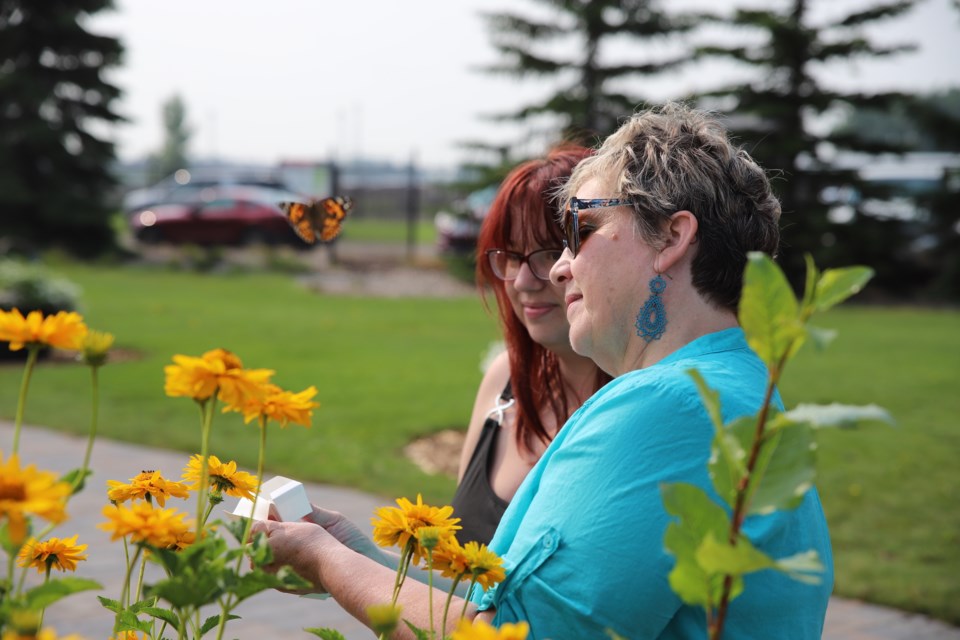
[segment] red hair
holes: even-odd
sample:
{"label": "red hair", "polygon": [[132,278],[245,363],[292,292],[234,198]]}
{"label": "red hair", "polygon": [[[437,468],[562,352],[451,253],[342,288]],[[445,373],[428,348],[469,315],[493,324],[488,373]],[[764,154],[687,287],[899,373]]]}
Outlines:
{"label": "red hair", "polygon": [[[562,234],[559,223],[554,195],[580,161],[593,154],[592,150],[578,145],[567,144],[553,148],[545,157],[528,161],[514,168],[503,181],[480,229],[477,248],[477,281],[483,293],[488,286],[494,292],[509,359],[510,376],[517,409],[516,434],[517,444],[530,451],[535,439],[547,444],[551,439],[540,418],[540,410],[548,405],[556,417],[558,428],[563,425],[576,407],[569,407],[556,355],[532,339],[521,321],[514,312],[506,292],[505,283],[494,275],[485,254],[490,249],[512,249],[526,251],[533,247],[562,248]],[[598,368],[594,391],[611,379]],[[520,240],[521,247],[513,246],[515,238]]]}

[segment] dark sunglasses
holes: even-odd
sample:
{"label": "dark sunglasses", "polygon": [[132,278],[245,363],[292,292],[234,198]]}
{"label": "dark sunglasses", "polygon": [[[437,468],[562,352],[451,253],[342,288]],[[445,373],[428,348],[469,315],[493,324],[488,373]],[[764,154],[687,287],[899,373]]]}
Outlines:
{"label": "dark sunglasses", "polygon": [[520,253],[498,249],[485,251],[492,271],[500,279],[506,281],[513,281],[518,277],[522,264],[527,263],[534,276],[541,280],[549,280],[550,270],[560,257],[562,253],[562,249],[543,249],[532,252],[526,255]]}
{"label": "dark sunglasses", "polygon": [[571,252],[573,257],[577,256],[581,244],[578,211],[582,209],[601,208],[630,205],[634,204],[630,200],[617,198],[595,199],[584,199],[572,198],[569,206],[563,218],[563,228],[565,236],[563,243]]}

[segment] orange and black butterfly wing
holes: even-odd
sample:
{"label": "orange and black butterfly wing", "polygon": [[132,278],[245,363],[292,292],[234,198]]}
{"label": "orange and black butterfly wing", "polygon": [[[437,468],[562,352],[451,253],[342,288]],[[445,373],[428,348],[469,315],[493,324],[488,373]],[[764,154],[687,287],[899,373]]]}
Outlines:
{"label": "orange and black butterfly wing", "polygon": [[328,197],[315,204],[319,215],[322,219],[322,223],[317,230],[322,242],[329,242],[335,239],[341,231],[343,222],[352,205],[350,198],[337,196],[338,197]]}
{"label": "orange and black butterfly wing", "polygon": [[317,236],[314,224],[315,216],[312,210],[314,206],[298,202],[282,202],[278,205],[285,214],[293,229],[299,237],[307,243],[312,244],[316,242]]}

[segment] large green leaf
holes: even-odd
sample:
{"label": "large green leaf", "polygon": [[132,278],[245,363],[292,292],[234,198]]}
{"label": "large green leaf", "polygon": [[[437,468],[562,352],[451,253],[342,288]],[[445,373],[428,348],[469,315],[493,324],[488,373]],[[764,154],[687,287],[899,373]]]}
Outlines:
{"label": "large green leaf", "polygon": [[143,612],[155,618],[162,620],[171,626],[176,630],[179,631],[180,627],[180,620],[172,610],[156,607],[148,607],[142,610]]}
{"label": "large green leaf", "polygon": [[745,272],[743,290],[739,308],[739,322],[745,333],[749,345],[769,367],[774,367],[786,352],[798,349],[805,336],[804,327],[800,321],[798,303],[786,278],[778,266],[767,255],[757,252],[750,252]]}
{"label": "large green leaf", "polygon": [[847,267],[849,268],[829,269],[824,271],[817,283],[813,303],[816,311],[824,311],[847,299],[861,290],[874,274],[873,270],[867,267]]}
{"label": "large green leaf", "polygon": [[715,435],[712,445],[708,467],[714,487],[718,494],[732,509],[735,503],[737,489],[742,479],[746,474],[747,453],[750,449],[752,436],[755,430],[756,416],[745,416],[735,420],[725,428],[721,428]]}
{"label": "large green leaf", "polygon": [[102,585],[93,580],[75,577],[65,577],[46,582],[46,583],[28,590],[25,595],[27,606],[34,609],[43,609],[66,596],[86,590],[102,589]]}
{"label": "large green leaf", "polygon": [[854,428],[879,423],[891,425],[895,423],[891,415],[883,408],[873,404],[860,406],[832,403],[827,405],[799,404],[795,408],[783,413],[777,418],[777,422],[803,422],[809,424],[813,428]]}
{"label": "large green leaf", "polygon": [[800,423],[771,432],[765,437],[751,483],[750,493],[748,497],[748,514],[767,514],[777,510],[793,509],[800,504],[805,493],[813,486],[816,474],[815,461],[815,443],[811,429],[805,424]]}
{"label": "large green leaf", "polygon": [[[201,636],[219,625],[221,619],[221,615],[215,615],[207,618],[202,625],[200,631]],[[227,621],[236,619],[240,619],[240,616],[228,614],[226,618]]]}
{"label": "large green leaf", "polygon": [[150,595],[155,596],[170,603],[174,608],[184,608],[192,606],[200,606],[213,603],[223,594],[221,575],[221,571],[212,569],[200,572],[190,571],[171,576],[150,586],[146,590]]}
{"label": "large green leaf", "polygon": [[346,640],[345,636],[337,630],[330,628],[305,628],[304,631],[315,635],[324,640]]}
{"label": "large green leaf", "polygon": [[776,561],[777,569],[786,573],[795,580],[808,584],[818,584],[822,581],[819,576],[813,574],[823,573],[824,567],[815,550],[808,550]]}
{"label": "large green leaf", "polygon": [[680,520],[669,523],[664,538],[664,547],[676,557],[676,564],[668,576],[672,588],[686,604],[705,606],[717,602],[722,586],[722,576],[711,576],[701,568],[696,559],[696,551],[708,533],[722,538],[730,528],[729,519],[726,512],[701,489],[693,485],[682,483],[673,483],[660,486],[666,511]]}
{"label": "large green leaf", "polygon": [[775,567],[775,561],[759,550],[744,536],[739,537],[736,544],[732,545],[725,539],[719,539],[711,533],[706,536],[697,550],[696,557],[699,564],[709,573],[736,576],[741,576],[764,569]]}

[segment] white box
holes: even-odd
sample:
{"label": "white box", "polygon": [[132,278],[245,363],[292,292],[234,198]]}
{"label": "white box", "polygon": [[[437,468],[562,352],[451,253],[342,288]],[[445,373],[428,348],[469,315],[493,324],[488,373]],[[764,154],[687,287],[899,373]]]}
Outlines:
{"label": "white box", "polygon": [[263,483],[256,504],[245,498],[240,498],[231,515],[247,518],[252,516],[256,520],[266,520],[271,518],[282,521],[296,521],[313,512],[302,483],[282,476],[276,476]]}

